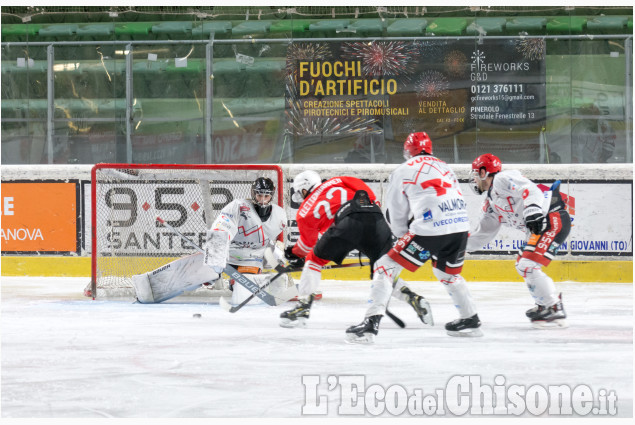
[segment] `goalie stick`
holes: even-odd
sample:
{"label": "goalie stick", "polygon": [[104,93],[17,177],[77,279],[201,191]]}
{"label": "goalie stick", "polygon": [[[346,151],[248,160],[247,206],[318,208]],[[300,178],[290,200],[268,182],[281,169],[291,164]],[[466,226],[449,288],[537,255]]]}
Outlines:
{"label": "goalie stick", "polygon": [[[228,263],[222,271],[248,290],[255,296],[259,298],[268,305],[274,306],[279,304],[274,296],[262,290],[263,289],[232,267]],[[183,234],[160,217],[155,219],[164,226],[181,237],[186,242],[198,251],[204,254],[204,250]],[[281,301],[286,302],[287,300]]]}
{"label": "goalie stick", "polygon": [[[283,266],[282,264],[278,263],[274,268],[278,273],[269,280],[266,284],[260,288],[263,289],[270,285],[275,280],[282,275],[288,273],[302,271],[302,268],[295,268],[288,266]],[[222,308],[230,313],[234,313],[239,310],[255,297],[255,293],[236,306],[231,306],[222,296],[219,301]],[[322,269],[334,269],[370,265],[366,261],[365,263],[355,264],[356,263],[337,265],[331,265],[323,266]],[[265,257],[269,263],[275,263],[277,261],[269,248],[265,252]]]}

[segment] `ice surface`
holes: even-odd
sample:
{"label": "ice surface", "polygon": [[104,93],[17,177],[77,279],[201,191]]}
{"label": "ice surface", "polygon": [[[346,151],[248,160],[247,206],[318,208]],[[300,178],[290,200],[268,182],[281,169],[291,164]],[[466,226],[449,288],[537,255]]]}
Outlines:
{"label": "ice surface", "polygon": [[293,304],[275,307],[249,306],[231,315],[217,305],[199,301],[156,305],[133,304],[129,301],[93,301],[82,296],[86,278],[25,278],[2,277],[2,418],[123,417],[127,418],[284,417],[301,417],[305,398],[302,375],[320,376],[319,394],[328,396],[328,416],[337,416],[342,392],[327,390],[327,376],[364,375],[366,387],[379,383],[384,389],[398,383],[409,391],[419,387],[426,394],[443,387],[455,375],[480,375],[483,383],[493,384],[495,375],[504,375],[506,385],[588,385],[594,392],[614,390],[617,395],[617,416],[632,417],[633,361],[633,284],[593,283],[556,283],[562,293],[571,328],[558,330],[532,330],[523,312],[533,304],[524,283],[469,282],[483,325],[484,338],[454,338],[446,335],[442,325],[458,316],[444,288],[437,282],[413,282],[412,289],[426,296],[431,303],[436,324],[433,328],[423,326],[407,304],[394,300],[389,308],[408,324],[403,330],[385,317],[374,346],[349,345],[344,342],[344,329],[362,320],[369,291],[369,282],[323,281],[324,299],[315,303],[307,329],[285,329],[278,326],[278,315]]}

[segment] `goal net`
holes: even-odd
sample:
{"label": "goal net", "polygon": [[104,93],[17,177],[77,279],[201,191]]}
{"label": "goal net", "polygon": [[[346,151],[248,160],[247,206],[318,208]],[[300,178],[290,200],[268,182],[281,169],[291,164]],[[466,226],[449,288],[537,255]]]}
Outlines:
{"label": "goal net", "polygon": [[[156,221],[160,217],[200,247],[205,243],[207,223],[212,223],[222,208],[234,199],[251,199],[251,186],[255,179],[262,176],[270,178],[276,185],[275,202],[283,207],[283,175],[280,167],[273,165],[181,165],[97,164],[92,168],[91,201],[92,229],[86,229],[86,234],[91,236],[92,278],[84,292],[86,296],[96,298],[134,297],[134,289],[131,282],[131,276],[154,270],[180,257],[196,253],[196,249],[178,235]],[[217,283],[183,295],[190,296],[203,295],[213,297],[225,295],[227,285]]]}

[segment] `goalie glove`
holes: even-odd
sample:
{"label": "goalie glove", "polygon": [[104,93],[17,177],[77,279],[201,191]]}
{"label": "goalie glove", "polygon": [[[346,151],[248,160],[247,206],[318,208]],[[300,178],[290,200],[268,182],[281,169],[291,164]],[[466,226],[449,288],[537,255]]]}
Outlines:
{"label": "goalie glove", "polygon": [[299,257],[292,252],[293,250],[293,246],[289,246],[285,249],[284,254],[285,252],[285,257],[289,263],[290,266],[294,268],[301,268],[304,266],[305,260],[304,258]]}
{"label": "goalie glove", "polygon": [[534,204],[527,206],[523,212],[526,227],[529,229],[532,234],[540,235],[546,230],[548,224],[547,219],[543,213],[541,208]]}

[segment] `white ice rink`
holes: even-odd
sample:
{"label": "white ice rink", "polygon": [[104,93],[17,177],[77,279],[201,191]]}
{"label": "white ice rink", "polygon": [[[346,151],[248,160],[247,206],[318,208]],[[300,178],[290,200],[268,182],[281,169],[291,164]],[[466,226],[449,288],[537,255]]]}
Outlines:
{"label": "white ice rink", "polygon": [[[82,296],[87,278],[22,278],[2,277],[2,395],[2,418],[122,417],[127,418],[300,417],[307,393],[316,394],[328,409],[328,416],[338,416],[340,405],[352,399],[340,384],[327,388],[327,380],[364,379],[365,389],[382,387],[397,395],[398,385],[410,395],[417,389],[432,395],[457,376],[478,375],[483,385],[493,386],[496,375],[501,388],[524,384],[535,395],[550,385],[588,386],[596,398],[599,393],[616,395],[618,417],[633,417],[633,284],[593,283],[559,283],[570,324],[568,330],[532,330],[523,312],[533,304],[524,283],[469,282],[483,325],[483,338],[454,338],[446,335],[442,325],[458,316],[445,290],[436,282],[415,282],[412,287],[431,301],[436,326],[426,329],[408,305],[394,300],[390,309],[408,324],[403,330],[385,317],[375,344],[366,346],[345,344],[344,329],[361,321],[369,291],[368,282],[323,281],[324,299],[315,303],[307,329],[285,329],[278,326],[278,315],[292,304],[275,307],[248,306],[233,315],[220,309],[218,305],[199,302],[183,304],[142,305],[121,301],[93,301]],[[320,384],[305,390],[301,376],[313,383],[319,378]],[[444,403],[457,405],[457,394],[447,394]],[[392,416],[378,404],[383,417]],[[412,415],[407,408],[401,417]],[[445,416],[453,416],[446,406]],[[521,415],[532,416],[526,409]]]}

